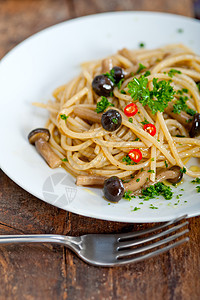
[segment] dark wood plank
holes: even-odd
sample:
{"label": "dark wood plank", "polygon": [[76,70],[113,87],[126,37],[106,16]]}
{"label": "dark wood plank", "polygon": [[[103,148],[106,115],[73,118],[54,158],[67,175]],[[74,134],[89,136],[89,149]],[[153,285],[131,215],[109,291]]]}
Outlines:
{"label": "dark wood plank", "polygon": [[73,0],[72,3],[74,12],[73,16],[81,16],[91,14],[104,12],[111,11],[133,10],[134,11],[154,11],[170,13],[178,14],[188,16],[193,16],[193,5],[192,0],[181,0],[177,1],[171,0],[153,0],[155,1],[143,0],[136,1],[126,0],[105,1],[87,0]]}
{"label": "dark wood plank", "polygon": [[[129,299],[133,300],[152,299],[200,299],[200,217],[190,219],[190,242],[169,252],[144,262],[117,268],[97,268],[87,265],[69,251],[60,246],[46,245],[12,245],[0,247],[0,299],[84,299]],[[95,0],[28,0],[0,0],[0,57],[25,38],[38,31],[49,26],[67,19],[88,14],[107,11],[130,10],[149,10],[162,11],[192,16],[192,0],[157,0],[153,1],[145,0],[117,0],[113,1],[103,0],[99,1]],[[56,208],[37,199],[28,193],[24,191],[8,178],[4,173],[0,171],[0,234],[43,233],[51,233],[75,235],[98,232],[125,232],[147,227],[153,224],[131,224],[103,221],[75,215]]]}

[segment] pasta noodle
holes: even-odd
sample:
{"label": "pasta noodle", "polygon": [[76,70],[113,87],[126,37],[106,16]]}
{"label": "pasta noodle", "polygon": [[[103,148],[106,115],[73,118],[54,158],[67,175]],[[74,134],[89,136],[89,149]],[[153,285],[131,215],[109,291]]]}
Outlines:
{"label": "pasta noodle", "polygon": [[[170,102],[174,105],[181,99],[185,99],[185,107],[200,114],[200,94],[196,83],[200,80],[200,57],[183,45],[169,45],[153,50],[140,49],[134,50],[123,49],[105,59],[83,63],[81,74],[68,83],[57,88],[53,93],[55,101],[49,101],[46,105],[38,103],[35,104],[49,111],[50,117],[46,125],[51,134],[50,143],[58,156],[62,159],[65,169],[75,176],[84,175],[98,175],[108,177],[115,175],[125,180],[132,178],[143,168],[150,171],[150,181],[155,183],[157,174],[164,168],[176,165],[185,170],[190,177],[200,177],[200,172],[195,172],[187,168],[184,162],[184,158],[200,157],[200,139],[190,137],[188,128],[177,118],[171,117],[167,110],[154,113],[147,105],[143,105],[139,99],[133,99],[127,85],[135,78],[139,80],[142,76],[148,79],[147,87],[151,92],[155,85],[154,80],[169,82],[174,91],[173,98]],[[122,125],[112,133],[102,128],[100,115],[95,112],[97,104],[102,98],[93,91],[92,82],[96,76],[110,71],[116,65],[123,69],[125,76],[121,83],[121,87],[115,85],[113,92],[106,99],[115,106],[104,109],[107,111],[112,108],[119,112],[122,118]],[[133,149],[139,149],[143,158],[137,163],[126,162],[127,154]],[[124,113],[125,106],[133,102],[137,105],[138,111],[131,119]],[[157,132],[153,136],[144,130],[144,121],[155,126]],[[176,114],[181,116],[180,112]],[[88,119],[87,113],[89,109]]]}

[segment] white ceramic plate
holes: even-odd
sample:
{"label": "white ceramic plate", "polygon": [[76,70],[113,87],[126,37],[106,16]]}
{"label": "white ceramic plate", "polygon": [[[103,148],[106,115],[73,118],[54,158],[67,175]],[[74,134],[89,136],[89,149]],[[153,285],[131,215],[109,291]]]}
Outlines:
{"label": "white ceramic plate", "polygon": [[[154,48],[170,43],[183,43],[193,49],[196,53],[200,54],[200,22],[189,18],[168,14],[144,12],[121,12],[117,13],[109,13],[85,17],[62,23],[47,29],[31,37],[19,45],[4,57],[0,64],[0,126],[1,148],[0,163],[1,167],[8,176],[24,189],[42,200],[66,210],[83,215],[107,220],[127,222],[155,222],[164,221],[185,213],[192,217],[200,214],[200,194],[196,193],[195,186],[186,180],[183,185],[175,189],[175,195],[173,201],[168,201],[162,198],[146,201],[142,206],[140,199],[133,199],[132,201],[122,200],[117,204],[109,204],[102,198],[102,190],[94,189],[87,189],[75,186],[75,179],[61,168],[54,170],[50,169],[33,147],[27,142],[27,134],[34,128],[44,126],[48,116],[46,112],[31,105],[33,101],[46,102],[51,96],[52,91],[58,86],[65,83],[78,74],[80,70],[79,64],[85,61],[104,57],[111,54],[124,47],[132,49],[137,48],[140,42],[144,42],[147,48]],[[176,198],[176,194],[183,194],[180,198],[180,203]],[[159,209],[149,209],[150,203]],[[134,207],[141,207],[138,211],[133,211]],[[184,187],[184,191],[179,190]]]}

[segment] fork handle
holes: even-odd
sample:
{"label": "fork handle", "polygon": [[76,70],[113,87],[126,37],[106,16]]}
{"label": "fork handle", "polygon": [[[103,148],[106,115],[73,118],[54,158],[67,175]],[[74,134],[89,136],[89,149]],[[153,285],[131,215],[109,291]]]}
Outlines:
{"label": "fork handle", "polygon": [[79,237],[75,237],[60,235],[52,234],[35,234],[31,235],[0,235],[0,244],[19,243],[50,243],[63,244],[67,246],[71,246],[72,243],[78,245],[80,241],[79,242]]}

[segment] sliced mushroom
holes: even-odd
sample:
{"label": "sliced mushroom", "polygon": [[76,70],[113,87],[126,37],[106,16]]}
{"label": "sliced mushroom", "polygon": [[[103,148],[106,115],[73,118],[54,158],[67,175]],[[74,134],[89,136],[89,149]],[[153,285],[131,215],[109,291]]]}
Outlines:
{"label": "sliced mushroom", "polygon": [[198,113],[196,113],[193,117],[186,113],[187,112],[182,111],[178,114],[173,112],[173,103],[169,103],[167,109],[166,107],[165,112],[180,123],[189,130],[189,134],[192,138],[197,136],[200,135],[200,114]]}
{"label": "sliced mushroom", "polygon": [[83,176],[85,175],[79,175],[81,176],[77,176],[76,183],[76,185],[81,186],[99,186],[103,187],[104,183],[104,182],[107,178],[107,177],[95,175],[89,175]]}
{"label": "sliced mushroom", "polygon": [[50,138],[50,133],[48,129],[42,128],[38,128],[33,130],[29,133],[28,138],[29,142],[35,146],[37,150],[45,160],[51,168],[56,168],[61,165],[62,162],[60,158],[53,150],[48,142]]}
{"label": "sliced mushroom", "polygon": [[101,121],[102,113],[97,114],[95,111],[85,108],[79,107],[75,107],[74,109],[74,113],[79,117],[85,120],[92,121],[90,122],[97,123],[101,123]]}
{"label": "sliced mushroom", "polygon": [[107,58],[103,60],[102,61],[101,67],[102,69],[102,73],[110,72],[110,70],[111,70],[113,66],[113,62],[112,58]]}
{"label": "sliced mushroom", "polygon": [[129,190],[133,192],[134,192],[140,189],[146,182],[150,175],[150,173],[146,170],[142,171],[141,173],[141,171],[134,177],[136,178],[134,178],[127,183],[124,184],[124,187],[125,191],[129,191]]}

